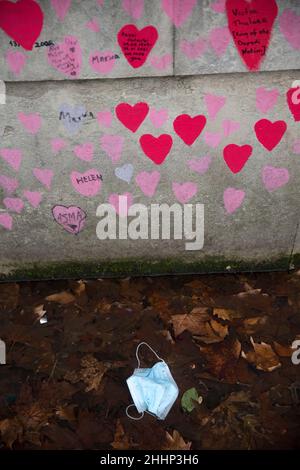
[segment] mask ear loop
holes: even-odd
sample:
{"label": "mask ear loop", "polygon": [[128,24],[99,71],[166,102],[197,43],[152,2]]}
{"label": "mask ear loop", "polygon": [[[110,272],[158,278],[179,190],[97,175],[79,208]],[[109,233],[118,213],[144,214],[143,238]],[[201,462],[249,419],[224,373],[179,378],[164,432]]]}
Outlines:
{"label": "mask ear loop", "polygon": [[134,404],[131,404],[126,407],[126,413],[127,417],[133,420],[140,420],[144,417],[144,413],[143,411],[139,417],[135,417],[129,414],[128,409],[135,406]]}
{"label": "mask ear loop", "polygon": [[139,343],[136,349],[136,356],[138,368],[140,368],[140,361],[138,353],[139,353],[139,348],[143,345],[145,345],[152,351],[159,361],[165,362],[155,351],[147,342],[142,342],[140,343]]}

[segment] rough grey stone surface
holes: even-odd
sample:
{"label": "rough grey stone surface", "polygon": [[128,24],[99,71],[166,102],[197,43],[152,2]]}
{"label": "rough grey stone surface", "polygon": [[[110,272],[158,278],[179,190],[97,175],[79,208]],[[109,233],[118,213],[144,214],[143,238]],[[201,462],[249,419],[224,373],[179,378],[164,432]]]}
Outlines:
{"label": "rough grey stone surface", "polygon": [[[83,261],[99,261],[134,258],[160,261],[169,258],[185,261],[205,260],[212,256],[251,262],[289,257],[292,251],[299,215],[299,192],[300,174],[299,155],[293,154],[293,143],[299,135],[299,123],[295,123],[286,104],[285,93],[295,78],[294,72],[249,74],[246,81],[242,74],[182,78],[136,79],[26,83],[7,83],[7,104],[0,107],[0,121],[5,123],[0,149],[15,148],[21,149],[23,156],[18,172],[0,156],[0,175],[17,179],[19,186],[9,197],[20,197],[26,203],[20,215],[8,211],[3,202],[5,191],[0,186],[0,216],[9,213],[13,220],[12,231],[0,226],[0,272],[4,273],[30,262]],[[111,193],[132,193],[134,203],[178,203],[172,188],[174,182],[194,182],[197,186],[197,194],[188,202],[205,204],[205,239],[203,251],[185,251],[184,241],[118,240],[99,241],[96,236],[96,210],[99,203],[107,202]],[[155,128],[148,115],[135,134],[125,128],[114,114],[114,107],[123,101],[133,104],[139,101],[147,102],[151,108],[168,110],[168,120],[159,128]],[[252,126],[261,118],[286,121],[288,127],[283,139],[272,152],[267,151],[256,139]],[[192,146],[187,145],[174,133],[173,120],[182,113],[207,115],[208,120],[204,130]],[[143,152],[139,144],[140,136],[148,133],[155,135],[168,134],[173,137],[173,148],[162,165],[155,165]],[[54,221],[51,210],[55,205],[78,206],[87,214],[86,224],[78,235],[71,234]],[[103,175],[102,188],[95,197],[83,197],[71,186],[70,177],[71,171],[84,172],[92,167]],[[229,143],[253,145],[253,153],[240,173],[233,174],[223,160],[223,148]],[[72,107],[84,106],[89,115],[75,133],[70,133],[59,118],[63,103]],[[265,166],[288,169],[289,181],[272,192],[268,191],[262,182],[262,171]],[[159,171],[161,178],[155,194],[151,199],[144,195],[134,180],[141,171]],[[105,134],[123,136],[124,144],[119,161],[113,163],[100,146],[100,139]],[[278,89],[280,95],[273,109],[263,114],[256,109],[256,88]],[[245,191],[245,200],[231,215],[224,210],[223,193],[228,186]],[[225,96],[227,102],[214,119],[208,117],[204,97],[207,93]],[[33,135],[27,131],[18,119],[19,112],[40,114],[42,120],[41,129]],[[74,154],[74,146],[88,142],[94,143],[95,151],[92,161],[83,161]],[[189,168],[188,161],[210,155],[212,163],[206,173],[201,175]],[[53,170],[54,176],[49,190],[33,174],[33,168]],[[129,184],[116,176],[115,170],[125,164],[133,164],[133,174]],[[24,190],[37,191],[42,194],[42,201],[35,210],[24,197]],[[228,138],[223,135],[223,122],[226,118],[239,122],[241,127]],[[111,127],[105,128],[97,122],[97,112],[108,109],[113,115]],[[207,131],[221,135],[221,142],[214,148],[203,139]],[[50,147],[53,138],[63,139],[67,146],[55,155]]]}

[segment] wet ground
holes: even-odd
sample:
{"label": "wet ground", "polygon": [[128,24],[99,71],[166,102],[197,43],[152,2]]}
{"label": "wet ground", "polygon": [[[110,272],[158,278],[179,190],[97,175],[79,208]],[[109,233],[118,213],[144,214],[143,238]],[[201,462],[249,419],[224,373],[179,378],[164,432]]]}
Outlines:
{"label": "wet ground", "polygon": [[[0,338],[6,342],[6,365],[0,365],[0,448],[27,449],[276,449],[300,448],[300,366],[292,363],[292,343],[300,337],[300,272],[290,273],[191,276],[106,280],[36,282],[0,285]],[[160,421],[149,415],[138,421],[128,419],[124,410],[132,402],[126,383],[136,365],[135,350],[140,341],[147,341],[168,364],[180,390],[179,397],[165,421]],[[143,348],[141,354],[145,367],[154,364],[155,360],[151,352]]]}

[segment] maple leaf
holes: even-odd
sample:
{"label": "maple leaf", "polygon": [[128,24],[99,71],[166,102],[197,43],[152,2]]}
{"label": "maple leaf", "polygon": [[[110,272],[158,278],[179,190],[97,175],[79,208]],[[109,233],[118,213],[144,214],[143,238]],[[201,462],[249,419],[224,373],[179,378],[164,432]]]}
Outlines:
{"label": "maple leaf", "polygon": [[257,369],[263,371],[270,372],[282,366],[278,358],[278,357],[274,351],[271,346],[263,342],[261,343],[255,343],[252,337],[250,338],[254,351],[250,351],[246,353],[242,350],[242,356],[249,362],[256,366]]}
{"label": "maple leaf", "polygon": [[192,442],[185,442],[185,441],[178,431],[174,430],[173,431],[172,435],[167,432],[166,433],[166,442],[164,446],[163,445],[162,450],[190,450]]}
{"label": "maple leaf", "polygon": [[66,380],[72,383],[76,383],[82,380],[86,385],[85,391],[89,392],[93,390],[97,391],[101,383],[103,377],[105,373],[108,369],[107,365],[105,365],[97,360],[93,355],[90,354],[85,356],[81,360],[81,364],[82,368],[79,372],[75,371],[68,371],[65,375]]}
{"label": "maple leaf", "polygon": [[176,337],[180,335],[183,331],[187,330],[194,334],[199,334],[199,332],[203,330],[203,324],[210,319],[209,310],[208,308],[195,308],[188,314],[181,314],[172,316],[171,321],[173,325],[174,331]]}

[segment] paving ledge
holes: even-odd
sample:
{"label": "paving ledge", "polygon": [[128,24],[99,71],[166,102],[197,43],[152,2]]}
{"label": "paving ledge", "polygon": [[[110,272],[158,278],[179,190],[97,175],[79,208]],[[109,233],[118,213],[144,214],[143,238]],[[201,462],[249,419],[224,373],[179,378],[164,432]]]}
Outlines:
{"label": "paving ledge", "polygon": [[9,265],[0,267],[0,281],[13,281],[32,280],[89,278],[134,276],[180,274],[194,274],[236,272],[277,271],[285,271],[300,267],[300,255],[294,255],[292,262],[289,256],[284,256],[261,261],[255,260],[236,260],[213,256],[204,258],[195,262],[188,262],[178,259],[145,260],[140,259],[113,260],[100,262],[90,261],[72,261],[40,263],[29,263],[15,266]]}

